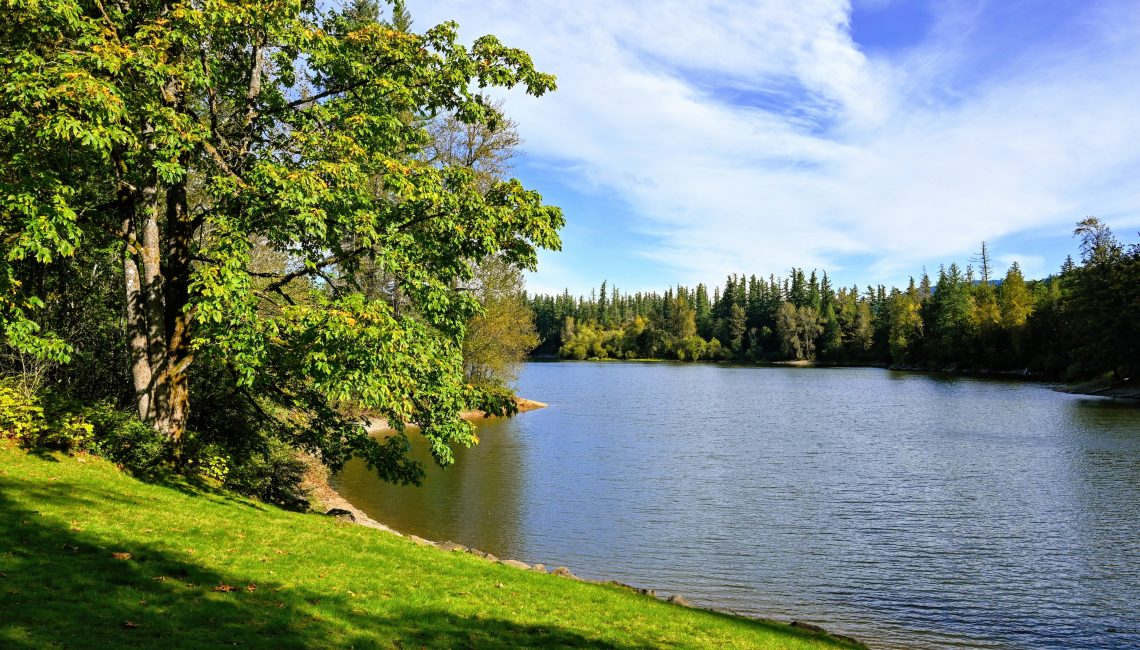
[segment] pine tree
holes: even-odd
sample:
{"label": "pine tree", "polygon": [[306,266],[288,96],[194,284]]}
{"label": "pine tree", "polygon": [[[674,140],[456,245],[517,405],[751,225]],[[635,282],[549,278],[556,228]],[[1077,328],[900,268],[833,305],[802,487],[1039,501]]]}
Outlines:
{"label": "pine tree", "polygon": [[603,280],[598,293],[597,304],[598,321],[604,330],[610,326],[609,318],[608,301],[607,280]]}
{"label": "pine tree", "polygon": [[808,291],[806,300],[806,304],[814,309],[818,312],[820,310],[822,302],[821,293],[816,270],[813,269],[808,284]]}

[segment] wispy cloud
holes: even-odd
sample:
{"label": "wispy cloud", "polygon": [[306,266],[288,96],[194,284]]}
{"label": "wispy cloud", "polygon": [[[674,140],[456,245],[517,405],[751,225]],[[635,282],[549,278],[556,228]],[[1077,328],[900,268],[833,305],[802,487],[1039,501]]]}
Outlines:
{"label": "wispy cloud", "polygon": [[[794,265],[826,267],[862,281],[895,280],[933,260],[960,258],[980,242],[1043,226],[1065,227],[1090,212],[1132,224],[1140,210],[1140,70],[1140,16],[1131,3],[1104,3],[1080,14],[1084,39],[1061,42],[1048,38],[1004,47],[981,28],[992,6],[984,2],[943,2],[925,40],[911,49],[869,55],[851,38],[849,2],[837,0],[795,0],[764,2],[532,2],[424,2],[411,4],[418,24],[456,18],[467,38],[490,32],[531,52],[538,66],[559,75],[559,92],[537,100],[511,95],[507,107],[519,122],[531,159],[554,161],[585,184],[620,196],[635,216],[630,228],[642,236],[630,252],[670,274],[667,281],[716,281],[729,271],[781,272]],[[569,250],[544,286],[585,276],[587,251]]]}

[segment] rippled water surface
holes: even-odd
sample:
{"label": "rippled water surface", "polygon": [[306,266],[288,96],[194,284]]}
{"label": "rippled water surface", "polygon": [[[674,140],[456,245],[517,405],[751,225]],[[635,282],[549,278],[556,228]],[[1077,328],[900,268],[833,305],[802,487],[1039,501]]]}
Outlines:
{"label": "rippled water surface", "polygon": [[569,567],[583,577],[618,580],[684,596],[692,602],[759,616],[809,621],[863,639],[875,647],[1140,647],[1140,408],[1118,402],[1060,394],[1043,385],[859,369],[756,368],[652,363],[535,363],[524,366],[518,393],[551,404],[546,409],[480,425],[481,445],[458,451],[455,467],[431,471],[423,488],[397,488],[379,483],[360,465],[350,465],[335,481],[344,496],[380,521],[429,539],[452,540],[502,556]]}

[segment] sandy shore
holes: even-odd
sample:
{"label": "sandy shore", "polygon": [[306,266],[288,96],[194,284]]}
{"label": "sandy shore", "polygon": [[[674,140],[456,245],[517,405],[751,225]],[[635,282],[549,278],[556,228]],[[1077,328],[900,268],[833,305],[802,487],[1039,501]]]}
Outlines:
{"label": "sandy shore", "polygon": [[[519,397],[514,398],[519,413],[540,409],[548,406],[548,404],[541,402]],[[390,425],[386,418],[371,419],[368,428],[369,433],[378,433],[395,430]],[[463,411],[460,415],[463,420],[473,421],[496,416],[488,416],[484,411],[478,410]],[[406,426],[411,428],[415,428],[415,424],[411,423]]]}

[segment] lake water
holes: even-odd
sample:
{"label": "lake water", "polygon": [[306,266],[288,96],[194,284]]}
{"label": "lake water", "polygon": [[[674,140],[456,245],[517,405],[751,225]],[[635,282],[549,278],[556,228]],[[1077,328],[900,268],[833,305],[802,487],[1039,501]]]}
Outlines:
{"label": "lake water", "polygon": [[755,616],[812,622],[880,647],[1073,648],[1140,648],[1140,410],[1131,404],[1060,394],[1046,385],[865,369],[756,368],[709,365],[568,362],[526,364],[518,381],[519,394],[551,404],[545,409],[480,424],[481,445],[458,451],[455,466],[432,470],[422,488],[398,488],[377,482],[362,465],[352,464],[334,481],[344,496],[377,520],[428,539],[456,541],[503,557],[568,567],[580,576],[655,588],[662,595],[680,593],[691,602]]}

